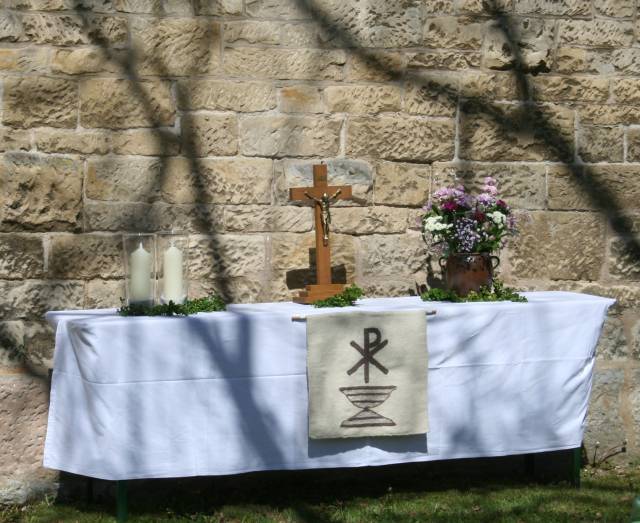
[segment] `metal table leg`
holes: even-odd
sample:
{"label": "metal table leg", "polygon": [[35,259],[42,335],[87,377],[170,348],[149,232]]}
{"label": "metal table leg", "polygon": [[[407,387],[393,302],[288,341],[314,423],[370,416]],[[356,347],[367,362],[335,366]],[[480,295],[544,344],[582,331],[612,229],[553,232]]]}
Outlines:
{"label": "metal table leg", "polygon": [[581,480],[580,476],[582,463],[582,447],[572,449],[572,453],[571,468],[572,466],[571,475],[571,481],[572,485],[576,488],[580,488],[580,484]]}
{"label": "metal table leg", "polygon": [[128,504],[127,481],[125,480],[118,480],[117,483],[117,522],[122,523],[126,522],[128,518]]}

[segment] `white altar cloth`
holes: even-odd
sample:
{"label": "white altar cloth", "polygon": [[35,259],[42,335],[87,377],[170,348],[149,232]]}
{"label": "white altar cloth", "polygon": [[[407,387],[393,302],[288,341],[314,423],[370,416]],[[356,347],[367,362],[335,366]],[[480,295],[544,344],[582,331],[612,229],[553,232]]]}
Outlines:
{"label": "white altar cloth", "polygon": [[428,435],[340,440],[312,440],[308,438],[305,322],[291,322],[292,315],[322,314],[337,309],[318,309],[292,303],[230,305],[227,312],[200,314],[185,318],[122,318],[112,310],[49,312],[46,317],[56,328],[56,344],[44,462],[45,467],[110,480],[228,474],[260,470],[363,466],[469,457],[509,455],[575,448],[581,444],[591,387],[595,349],[611,299],[566,292],[525,293],[530,303],[426,303],[415,297],[360,300],[358,310],[436,309],[438,315],[428,318],[429,375],[428,386],[429,431]]}

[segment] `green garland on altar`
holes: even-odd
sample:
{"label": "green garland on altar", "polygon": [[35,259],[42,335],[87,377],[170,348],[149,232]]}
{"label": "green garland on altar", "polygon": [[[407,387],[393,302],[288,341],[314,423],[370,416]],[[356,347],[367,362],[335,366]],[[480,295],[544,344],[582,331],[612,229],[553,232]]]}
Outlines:
{"label": "green garland on altar", "polygon": [[226,310],[226,304],[220,296],[214,295],[208,297],[191,300],[187,300],[182,304],[177,304],[171,301],[169,303],[151,306],[136,304],[124,305],[116,312],[122,316],[186,316],[202,312],[214,312]]}
{"label": "green garland on altar", "polygon": [[528,301],[526,297],[522,296],[512,288],[504,286],[504,283],[494,278],[493,284],[493,288],[481,287],[479,291],[471,291],[466,297],[462,297],[450,290],[435,288],[430,289],[421,295],[422,301],[430,301],[465,302],[494,302],[501,301],[524,302]]}
{"label": "green garland on altar", "polygon": [[313,303],[314,307],[320,308],[329,307],[342,307],[353,306],[358,299],[364,296],[364,290],[352,283],[352,285],[346,288],[340,293],[331,297],[321,300],[319,300]]}

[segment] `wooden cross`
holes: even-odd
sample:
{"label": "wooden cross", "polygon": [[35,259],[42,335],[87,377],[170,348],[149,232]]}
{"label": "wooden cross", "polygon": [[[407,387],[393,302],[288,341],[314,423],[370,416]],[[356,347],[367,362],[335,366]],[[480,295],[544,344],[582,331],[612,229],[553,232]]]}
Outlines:
{"label": "wooden cross", "polygon": [[352,199],[352,193],[351,186],[329,186],[327,180],[327,164],[313,165],[313,187],[290,188],[290,201],[313,201],[315,210],[316,252],[316,285],[306,285],[306,290],[302,291],[293,301],[300,303],[310,303],[327,298],[342,292],[344,284],[333,284],[331,279],[330,238],[331,234],[330,229],[331,220],[330,207],[333,202],[337,200]]}

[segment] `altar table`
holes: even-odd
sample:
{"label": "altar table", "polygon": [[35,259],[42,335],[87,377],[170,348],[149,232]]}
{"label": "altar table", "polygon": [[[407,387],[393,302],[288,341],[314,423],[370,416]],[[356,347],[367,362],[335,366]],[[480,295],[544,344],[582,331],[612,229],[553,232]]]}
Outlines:
{"label": "altar table", "polygon": [[357,310],[437,310],[427,321],[429,431],[426,435],[313,441],[308,438],[305,322],[293,321],[291,317],[337,311],[290,303],[231,305],[226,312],[197,314],[189,317],[119,317],[114,310],[49,312],[46,317],[56,328],[56,343],[44,466],[96,478],[115,480],[229,474],[261,470],[351,467],[460,458],[523,454],[575,448],[581,445],[591,388],[595,349],[608,308],[615,300],[567,292],[525,293],[530,303],[452,303],[424,302],[416,297],[359,300]]}

